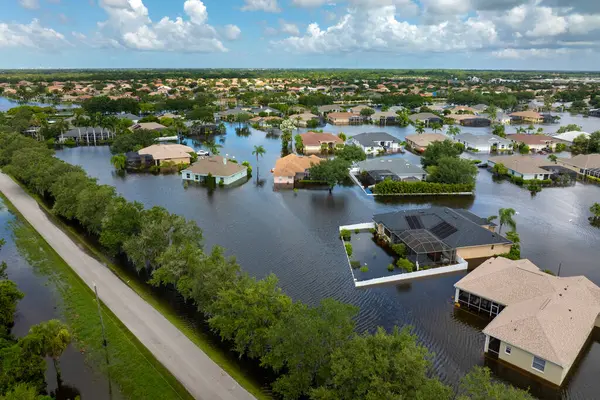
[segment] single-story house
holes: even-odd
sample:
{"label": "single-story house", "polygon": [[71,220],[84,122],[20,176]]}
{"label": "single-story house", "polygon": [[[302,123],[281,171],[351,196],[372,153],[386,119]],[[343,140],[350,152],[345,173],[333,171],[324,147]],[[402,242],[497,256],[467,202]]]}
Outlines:
{"label": "single-story house", "polygon": [[308,112],[304,112],[306,113],[294,114],[289,116],[289,119],[299,126],[302,127],[306,127],[309,121],[314,120],[319,120],[318,116]]}
{"label": "single-story house", "polygon": [[359,114],[347,112],[332,112],[327,115],[327,119],[331,124],[336,125],[362,124],[364,118]]}
{"label": "single-story house", "polygon": [[581,352],[594,328],[600,326],[600,288],[584,276],[562,277],[554,276],[542,271],[528,259],[514,260],[498,257],[486,261],[455,284],[455,302],[460,306],[487,314],[494,319],[482,330],[485,337],[484,352],[489,356],[558,386],[562,384]]}
{"label": "single-story house", "polygon": [[250,108],[250,113],[254,115],[258,115],[262,113],[266,113],[269,116],[281,116],[282,114],[279,110],[266,106],[262,106],[258,107],[255,107],[251,109]]}
{"label": "single-story house", "polygon": [[590,154],[586,155],[580,154],[568,159],[564,158],[558,158],[557,163],[573,171],[577,172],[578,175],[587,176],[600,177],[600,154]]}
{"label": "single-story house", "polygon": [[353,144],[361,147],[366,154],[375,154],[383,152],[390,153],[397,152],[401,150],[400,140],[385,132],[365,132],[351,137],[348,141]]}
{"label": "single-story house", "polygon": [[417,209],[396,211],[382,214],[378,214],[373,217],[378,234],[390,243],[405,243],[407,250],[407,258],[422,265],[441,264],[455,264],[459,257],[465,260],[483,258],[488,258],[492,256],[510,252],[512,242],[494,231],[496,225],[466,210],[435,206],[427,209]]}
{"label": "single-story house", "polygon": [[126,159],[127,168],[135,169],[142,168],[146,168],[156,164],[151,154],[145,154],[141,155],[137,152],[132,151],[125,153]]}
{"label": "single-story house", "polygon": [[566,144],[571,145],[575,138],[576,138],[581,135],[583,135],[587,138],[589,138],[590,134],[586,132],[578,131],[569,131],[553,136],[554,139]]}
{"label": "single-story house", "polygon": [[344,143],[343,140],[334,134],[330,133],[318,132],[309,132],[300,134],[304,147],[304,154],[318,154],[322,152],[324,145],[328,151],[333,150],[337,147],[343,147]]}
{"label": "single-story house", "polygon": [[131,120],[136,125],[141,118],[141,117],[138,116],[130,113],[126,113],[124,114],[118,114],[115,116],[119,119],[127,119]]}
{"label": "single-story house", "polygon": [[188,146],[177,144],[155,144],[137,151],[139,155],[151,155],[156,165],[160,165],[165,162],[171,162],[175,164],[189,164],[191,157],[190,153],[195,153],[194,149]]}
{"label": "single-story house", "polygon": [[[59,142],[64,143],[64,141],[68,139],[72,139],[79,143],[95,143],[100,140],[108,139],[114,136],[114,132],[102,127],[75,127],[63,133],[59,138]],[[38,129],[34,129],[36,130],[30,131],[33,133],[37,133]]]}
{"label": "single-story house", "polygon": [[403,158],[383,158],[369,159],[364,161],[356,162],[351,169],[351,173],[356,174],[360,174],[364,173],[366,175],[365,179],[371,187],[372,186],[386,179],[390,179],[394,181],[421,181],[426,179],[427,173],[424,169],[417,165],[412,164]]}
{"label": "single-story house", "polygon": [[371,116],[371,120],[374,123],[382,125],[392,124],[396,123],[397,119],[397,115],[396,112],[392,111],[377,111]]}
{"label": "single-story house", "polygon": [[230,161],[225,157],[217,155],[211,156],[200,156],[196,162],[186,169],[181,172],[183,180],[197,182],[204,182],[209,174],[214,177],[217,184],[230,185],[243,179],[247,178],[247,167]]}
{"label": "single-story house", "polygon": [[451,113],[456,114],[460,112],[466,113],[470,113],[474,115],[478,114],[481,111],[473,107],[459,105],[452,108],[450,110]]}
{"label": "single-story house", "polygon": [[516,176],[528,180],[536,179],[543,180],[549,179],[552,174],[551,168],[554,164],[545,157],[524,155],[512,155],[510,156],[499,156],[489,158],[487,162],[489,166],[493,168],[497,164],[503,164],[508,170],[508,174],[511,176]]}
{"label": "single-story house", "polygon": [[436,141],[444,141],[450,138],[440,133],[424,133],[420,134],[407,135],[405,138],[408,146],[417,151],[422,152],[432,143]]}
{"label": "single-story house", "polygon": [[502,152],[503,151],[508,151],[512,149],[512,142],[509,140],[496,135],[476,135],[469,133],[462,133],[454,137],[455,141],[463,144],[468,151],[475,152],[481,152],[489,154],[494,151]]}
{"label": "single-story house", "polygon": [[336,112],[340,112],[344,109],[339,105],[334,104],[330,105],[323,105],[318,107],[318,109],[319,113],[323,116],[325,116],[329,113]]}
{"label": "single-story house", "polygon": [[463,126],[476,127],[486,127],[491,125],[491,119],[481,116],[469,114],[451,114],[446,117],[454,120],[457,123]]}
{"label": "single-story house", "polygon": [[131,131],[140,130],[163,131],[167,127],[159,123],[153,122],[142,122],[144,123],[139,123],[135,124],[129,128]]}
{"label": "single-story house", "polygon": [[589,112],[589,116],[598,117],[600,117],[600,108],[598,109],[591,109]]}
{"label": "single-story house", "polygon": [[215,113],[215,121],[218,122],[221,120],[224,120],[230,118],[231,116],[234,117],[239,114],[249,114],[249,112],[245,109],[240,108],[242,107],[235,107],[235,108]]}
{"label": "single-story house", "polygon": [[418,113],[410,115],[409,118],[411,121],[415,123],[419,121],[424,123],[426,126],[430,126],[432,124],[436,123],[443,124],[443,118],[439,117],[439,116],[432,113],[424,112],[426,113]]}
{"label": "single-story house", "polygon": [[374,111],[372,108],[366,105],[359,105],[355,106],[349,107],[347,111],[352,112],[350,113],[360,114],[362,110],[367,109],[369,109]]}
{"label": "single-story house", "polygon": [[288,188],[293,189],[296,181],[308,178],[308,170],[312,165],[320,163],[322,159],[314,155],[308,156],[299,156],[295,154],[291,154],[278,159],[273,170],[274,176],[274,183],[277,188]]}
{"label": "single-story house", "polygon": [[517,134],[516,134],[510,134],[512,135],[507,135],[507,139],[511,140],[513,144],[525,143],[529,148],[535,152],[541,151],[545,149],[549,149],[554,150],[557,141],[552,137],[544,135]]}
{"label": "single-story house", "polygon": [[544,122],[544,116],[538,112],[532,111],[522,111],[516,112],[510,114],[512,121],[518,123],[540,123]]}

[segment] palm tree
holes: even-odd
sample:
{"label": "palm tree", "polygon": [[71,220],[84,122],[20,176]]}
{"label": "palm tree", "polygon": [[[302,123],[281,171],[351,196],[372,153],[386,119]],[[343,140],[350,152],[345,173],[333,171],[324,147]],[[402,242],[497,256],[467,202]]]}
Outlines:
{"label": "palm tree", "polygon": [[125,170],[127,158],[124,154],[117,154],[111,157],[111,163],[115,168],[117,171],[121,171]]}
{"label": "palm tree", "polygon": [[258,180],[259,170],[259,164],[258,166],[259,156],[263,157],[262,156],[266,153],[266,151],[262,145],[255,145],[251,155],[256,155],[257,165],[257,178]]}
{"label": "palm tree", "polygon": [[459,127],[455,126],[450,126],[447,131],[448,134],[454,137],[455,136],[461,133],[461,131]]}
{"label": "palm tree", "polygon": [[518,127],[516,131],[518,133],[522,134],[527,133],[526,129],[525,128],[521,126],[522,127]]}
{"label": "palm tree", "polygon": [[84,110],[80,108],[77,108],[74,113],[73,126],[77,127],[78,129],[79,137],[79,141],[81,141],[81,127],[82,127],[86,126],[87,120],[87,119],[84,115]]}
{"label": "palm tree", "polygon": [[212,155],[218,155],[220,154],[220,150],[219,149],[223,147],[223,146],[214,142],[214,140],[210,140],[212,141],[206,141],[204,144],[205,146]]}
{"label": "palm tree", "polygon": [[548,160],[550,160],[550,161],[555,163],[556,164],[557,164],[557,160],[558,158],[555,154],[551,154],[548,156]]}
{"label": "palm tree", "polygon": [[443,125],[437,122],[432,124],[431,123],[431,128],[434,132],[440,130],[442,130],[443,126]]}
{"label": "palm tree", "polygon": [[513,217],[516,213],[515,209],[509,208],[501,208],[499,211],[499,232],[497,233],[501,233],[503,225],[508,225],[511,229],[512,231],[516,231],[516,223]]}
{"label": "palm tree", "polygon": [[487,217],[486,219],[488,223],[492,223],[494,220],[498,219],[498,216],[494,215]]}
{"label": "palm tree", "polygon": [[425,126],[423,122],[422,121],[418,121],[416,126],[416,130],[417,134],[423,134],[425,131]]}
{"label": "palm tree", "polygon": [[489,105],[486,110],[486,112],[491,120],[494,121],[497,119],[497,108],[493,105]]}
{"label": "palm tree", "polygon": [[29,350],[42,356],[48,357],[52,358],[57,374],[57,379],[60,385],[60,379],[61,373],[59,363],[59,358],[71,342],[71,335],[66,325],[58,320],[51,320],[46,322],[36,325],[31,328],[24,344]]}

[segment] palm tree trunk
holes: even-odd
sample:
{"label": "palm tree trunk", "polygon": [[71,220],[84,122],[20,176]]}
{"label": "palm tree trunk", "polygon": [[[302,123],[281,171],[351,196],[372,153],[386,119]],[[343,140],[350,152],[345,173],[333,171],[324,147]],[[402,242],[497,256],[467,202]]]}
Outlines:
{"label": "palm tree trunk", "polygon": [[62,376],[59,361],[57,358],[52,358],[56,373],[57,381],[57,386],[60,388],[62,385]]}
{"label": "palm tree trunk", "polygon": [[96,135],[95,128],[94,126],[93,130],[94,146],[96,146]]}

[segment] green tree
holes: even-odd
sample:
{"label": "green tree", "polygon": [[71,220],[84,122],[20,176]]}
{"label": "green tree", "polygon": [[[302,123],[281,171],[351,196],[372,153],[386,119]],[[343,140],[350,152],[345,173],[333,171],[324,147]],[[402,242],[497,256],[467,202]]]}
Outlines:
{"label": "green tree", "polygon": [[125,155],[123,154],[117,154],[113,156],[112,156],[110,161],[117,171],[124,171],[126,167],[127,163],[127,159]]}
{"label": "green tree", "polygon": [[499,233],[501,233],[502,229],[502,227],[506,225],[507,226],[511,228],[511,230],[515,231],[516,229],[516,223],[513,217],[516,213],[515,209],[509,208],[500,208],[499,211]]}
{"label": "green tree", "polygon": [[520,143],[519,143],[517,148],[518,148],[519,153],[525,155],[530,153],[530,147],[524,143],[522,142]]}
{"label": "green tree", "polygon": [[451,157],[458,158],[461,152],[454,143],[450,140],[445,140],[443,141],[436,141],[430,144],[427,148],[423,153],[421,160],[421,164],[425,167],[433,165],[437,165],[440,159],[446,157]]}
{"label": "green tree", "polygon": [[397,122],[400,127],[406,127],[411,124],[410,123],[411,121],[409,117],[409,113],[408,110],[404,109],[396,112],[397,116],[396,118]]}
{"label": "green tree", "polygon": [[107,207],[113,200],[116,194],[116,190],[113,186],[105,185],[98,185],[94,182],[90,182],[89,184],[85,185],[76,197],[77,205],[75,215],[76,219],[92,234],[97,235],[101,234],[102,223]]}
{"label": "green tree", "polygon": [[499,382],[494,382],[489,368],[476,366],[474,369],[462,378],[460,387],[458,400],[536,400],[528,392]]}
{"label": "green tree", "polygon": [[559,134],[572,131],[582,131],[582,127],[578,125],[574,124],[569,124],[565,126],[561,126],[557,131],[558,135]]}
{"label": "green tree", "polygon": [[123,250],[122,245],[127,239],[138,234],[141,228],[141,218],[143,209],[143,205],[138,202],[130,202],[119,196],[112,199],[106,208],[101,227],[99,242],[108,250],[111,255],[115,255]]}
{"label": "green tree", "polygon": [[359,146],[353,145],[348,145],[336,150],[336,156],[341,159],[351,162],[362,161],[366,160],[366,153]]}
{"label": "green tree", "polygon": [[[443,125],[442,124],[438,122],[435,122],[431,124],[430,127],[434,132],[439,131],[441,131],[443,129]],[[421,132],[419,133],[424,133],[422,132]]]}
{"label": "green tree", "polygon": [[360,115],[363,117],[367,118],[374,114],[375,112],[375,110],[371,108],[364,108],[360,111]]}
{"label": "green tree", "polygon": [[220,291],[208,311],[211,316],[209,323],[212,329],[218,332],[223,340],[233,341],[235,350],[242,355],[246,355],[251,358],[260,358],[268,352],[267,337],[269,329],[289,311],[292,305],[292,301],[278,286],[278,279],[272,274],[261,280],[257,281],[253,278],[243,275],[235,285],[228,289]]}
{"label": "green tree", "polygon": [[497,118],[497,107],[496,107],[492,104],[488,106],[485,111],[490,119],[494,122]]}
{"label": "green tree", "polygon": [[61,374],[59,359],[71,342],[71,335],[66,325],[58,320],[51,320],[31,327],[27,336],[22,340],[24,348],[33,353],[36,353],[43,357],[48,357],[52,359],[59,381]]}
{"label": "green tree", "polygon": [[211,155],[218,155],[220,154],[220,150],[222,147],[222,145],[218,144],[213,140],[211,140],[203,143],[204,145]]}
{"label": "green tree", "polygon": [[548,160],[556,164],[557,164],[558,157],[554,154],[550,154],[547,158],[548,158]]}
{"label": "green tree", "polygon": [[5,393],[20,383],[23,383],[36,388],[38,392],[42,392],[46,387],[45,376],[46,366],[46,362],[40,355],[27,350],[23,347],[23,338],[20,343],[15,343],[0,340],[0,393]]}
{"label": "green tree", "polygon": [[501,124],[497,124],[493,126],[492,134],[496,135],[500,137],[506,138],[505,126]]}
{"label": "green tree", "polygon": [[425,126],[423,122],[421,121],[417,121],[416,125],[415,130],[417,134],[423,134],[425,131]]}
{"label": "green tree", "polygon": [[600,203],[594,203],[589,209],[593,216],[590,218],[595,221],[600,221]]}
{"label": "green tree", "polygon": [[0,334],[0,341],[2,340],[2,336],[7,336],[14,323],[14,314],[15,314],[18,301],[24,297],[24,294],[18,290],[17,286],[14,282],[4,279],[0,281],[0,328],[3,334]]}
{"label": "green tree", "polygon": [[505,165],[501,163],[496,163],[492,169],[493,174],[496,176],[503,176],[508,175],[508,169]]}
{"label": "green tree", "polygon": [[346,142],[347,138],[346,134],[342,133],[344,132],[339,132],[341,133],[338,133],[338,137],[344,142]]}
{"label": "green tree", "polygon": [[259,155],[261,158],[266,152],[266,151],[262,145],[255,145],[253,150],[251,154],[256,156],[257,168],[257,178],[258,180],[259,171],[259,167],[258,163],[259,159]]}
{"label": "green tree", "polygon": [[96,181],[90,178],[82,171],[74,171],[72,172],[68,172],[59,177],[51,187],[50,191],[55,200],[52,211],[57,214],[67,219],[74,219],[77,215],[78,203],[77,198],[80,192],[84,190],[89,185]]}
{"label": "green tree", "polygon": [[12,389],[3,396],[0,396],[0,400],[52,400],[52,398],[48,396],[42,396],[38,395],[38,391],[36,387],[26,383],[20,383],[15,385]]}
{"label": "green tree", "polygon": [[443,157],[438,160],[437,164],[433,169],[432,173],[429,175],[428,180],[439,183],[450,184],[474,184],[478,169],[471,161],[454,157]]}
{"label": "green tree", "polygon": [[461,131],[459,127],[455,126],[449,126],[447,130],[447,134],[453,137],[454,137],[462,132]]}
{"label": "green tree", "polygon": [[298,134],[294,136],[296,152],[299,154],[303,154],[304,152],[304,146],[302,138],[300,134]]}
{"label": "green tree", "polygon": [[322,386],[311,391],[310,398],[314,400],[345,400],[366,399],[370,400],[389,399],[431,399],[442,400],[452,398],[451,389],[434,378],[427,377],[431,372],[431,356],[425,347],[418,344],[416,335],[411,334],[409,329],[399,330],[396,326],[391,334],[387,334],[383,328],[379,328],[375,334],[367,334],[356,336],[335,351],[331,357],[331,378]]}
{"label": "green tree", "polygon": [[267,337],[269,352],[261,358],[261,364],[272,368],[277,372],[284,371],[273,385],[273,391],[286,400],[296,399],[308,394],[312,386],[324,384],[330,377],[331,357],[335,350],[346,344],[353,334],[354,328],[354,318],[358,311],[356,307],[330,299],[324,299],[318,307],[311,308],[301,303],[294,303],[290,309],[268,332]]}
{"label": "green tree", "polygon": [[309,169],[309,175],[311,180],[321,181],[325,183],[329,186],[330,194],[335,186],[345,181],[348,176],[350,164],[350,162],[342,158],[336,158],[332,160],[325,160],[317,164],[312,165]]}

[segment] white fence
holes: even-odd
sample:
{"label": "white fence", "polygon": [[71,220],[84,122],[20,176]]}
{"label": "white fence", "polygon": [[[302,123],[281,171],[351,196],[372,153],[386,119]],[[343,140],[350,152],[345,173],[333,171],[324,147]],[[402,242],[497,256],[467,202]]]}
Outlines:
{"label": "white fence", "polygon": [[374,222],[370,222],[368,223],[363,223],[351,225],[341,226],[339,227],[339,231],[346,230],[354,231],[355,230],[367,230],[375,228],[375,224]]}

